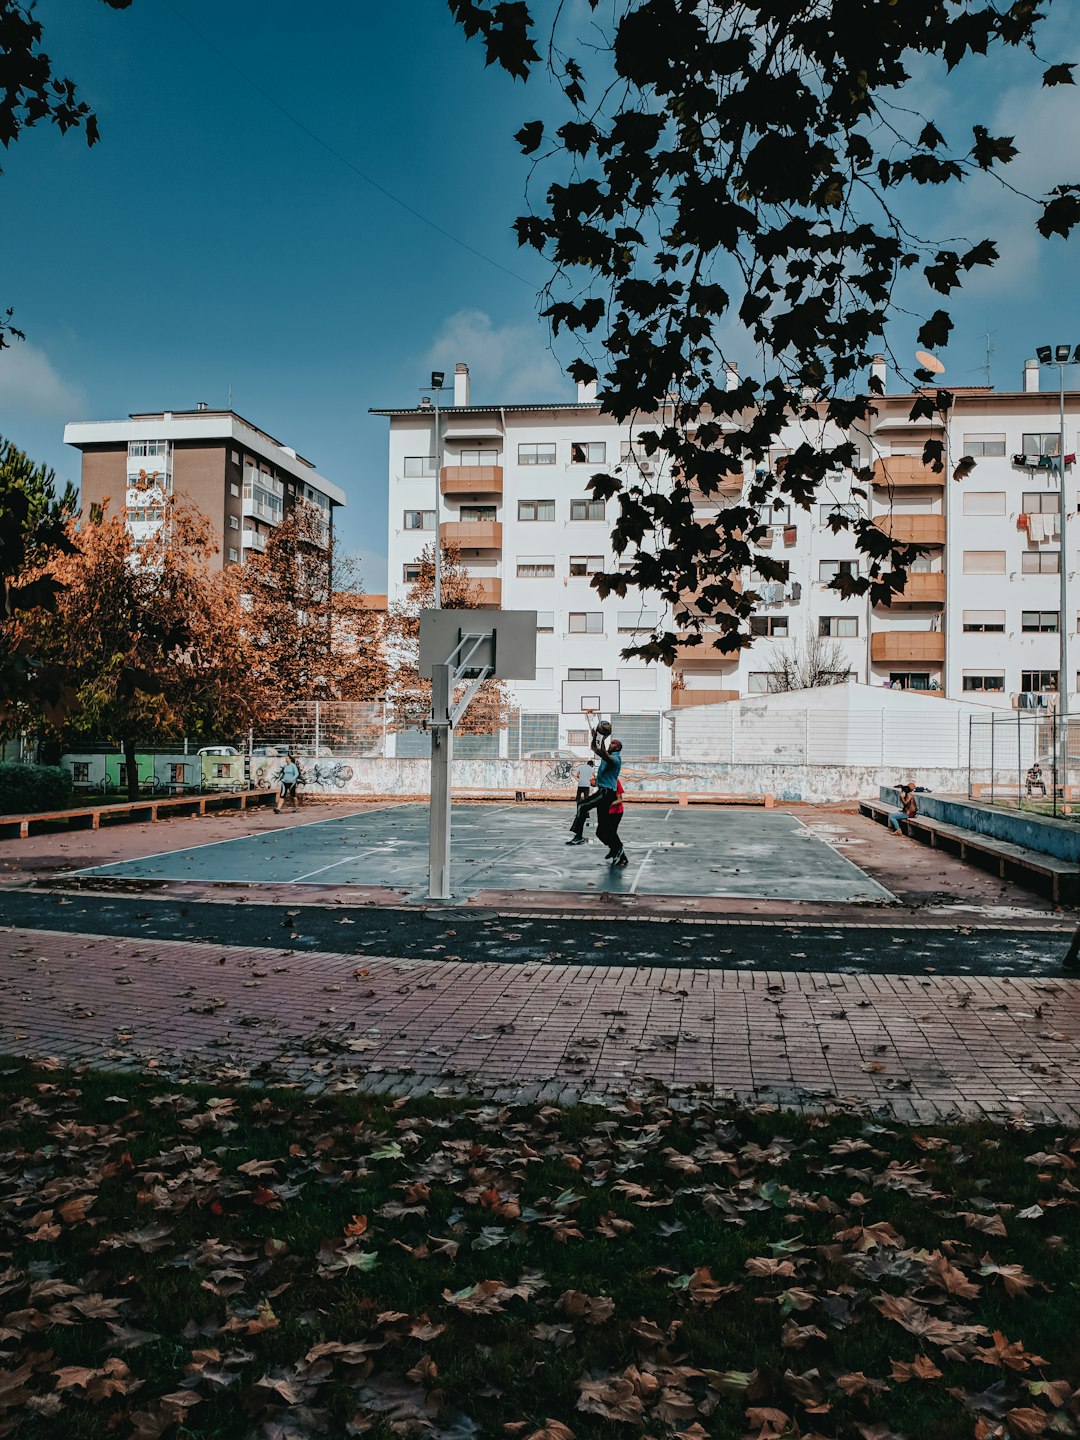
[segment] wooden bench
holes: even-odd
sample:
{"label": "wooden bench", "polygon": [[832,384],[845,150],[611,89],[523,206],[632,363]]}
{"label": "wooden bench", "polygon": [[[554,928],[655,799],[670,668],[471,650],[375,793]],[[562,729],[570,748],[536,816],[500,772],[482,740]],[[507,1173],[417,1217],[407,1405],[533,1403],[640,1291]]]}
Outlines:
{"label": "wooden bench", "polygon": [[[919,814],[912,819],[904,818],[901,823],[906,834],[935,848],[953,849],[965,863],[970,856],[995,863],[1000,878],[1005,879],[1013,872],[1017,878],[1036,876],[1049,881],[1052,901],[1057,905],[1063,897],[1071,899],[1077,892],[1080,870],[1075,862],[1065,860],[1025,847],[984,835]],[[889,816],[897,812],[897,806],[879,801],[865,800],[860,802],[860,813],[885,824]]]}
{"label": "wooden bench", "polygon": [[277,794],[275,790],[251,790],[253,791],[213,792],[176,798],[148,798],[137,801],[86,806],[14,816],[0,816],[0,838],[28,838],[32,825],[66,822],[72,828],[99,829],[103,821],[107,823],[141,820],[156,821],[170,816],[203,815],[210,811],[225,809],[245,810],[251,805],[263,805],[275,802]]}

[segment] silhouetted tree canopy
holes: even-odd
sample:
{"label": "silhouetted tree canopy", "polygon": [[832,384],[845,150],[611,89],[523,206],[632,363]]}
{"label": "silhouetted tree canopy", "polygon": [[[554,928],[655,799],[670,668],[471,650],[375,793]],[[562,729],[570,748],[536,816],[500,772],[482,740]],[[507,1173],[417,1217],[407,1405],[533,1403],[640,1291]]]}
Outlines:
{"label": "silhouetted tree canopy", "polygon": [[[936,64],[951,73],[975,57],[1008,48],[1047,86],[1073,83],[1073,66],[1040,59],[1035,36],[1044,12],[1028,0],[998,7],[965,0],[586,0],[592,19],[574,36],[563,1],[447,0],[467,36],[480,38],[491,63],[522,79],[545,63],[560,84],[568,114],[552,135],[540,119],[525,123],[515,138],[550,180],[541,203],[516,221],[518,240],[549,258],[555,268],[543,314],[581,342],[582,355],[568,367],[577,380],[599,379],[603,408],[617,419],[646,423],[639,444],[654,462],[649,480],[633,464],[591,478],[592,494],[618,501],[613,548],[633,560],[630,568],[593,577],[600,595],[624,595],[629,585],[659,593],[675,610],[678,629],[716,627],[720,651],[740,648],[756,593],[738,585],[739,570],[751,563],[766,580],[786,579],[787,563],[756,550],[762,520],[776,501],[807,506],[830,471],[850,466],[861,485],[871,479],[851,432],[871,415],[874,385],[865,377],[894,312],[897,281],[908,271],[926,287],[918,343],[930,350],[946,344],[953,324],[939,300],[998,257],[992,238],[943,245],[913,235],[900,218],[911,187],[953,188],[981,171],[998,175],[1017,154],[1013,141],[976,122],[966,135],[949,137],[912,109],[903,87]],[[838,576],[833,587],[886,603],[901,586],[915,550],[894,542],[868,518],[836,514],[832,526],[854,530],[866,573]],[[1068,235],[1080,219],[1080,185],[1066,181],[1030,203],[1041,235]],[[945,419],[953,397],[918,368],[912,419]],[[759,372],[730,376],[722,336],[735,330],[754,346]],[[773,471],[769,453],[792,420],[804,422],[807,438]],[[666,631],[623,651],[672,663],[677,635]],[[943,445],[931,440],[924,461],[942,471]],[[749,483],[730,505],[720,490],[737,490],[745,472]]]}

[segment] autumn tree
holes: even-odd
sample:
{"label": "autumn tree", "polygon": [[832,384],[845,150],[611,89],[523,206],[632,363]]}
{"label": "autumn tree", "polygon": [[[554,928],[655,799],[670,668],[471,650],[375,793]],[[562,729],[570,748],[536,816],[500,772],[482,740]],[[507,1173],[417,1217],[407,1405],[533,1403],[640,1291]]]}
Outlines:
{"label": "autumn tree", "polygon": [[246,625],[253,642],[253,660],[255,681],[282,704],[319,699],[374,701],[385,693],[386,671],[380,616],[367,605],[356,563],[342,554],[319,507],[302,499],[296,502],[267,537],[264,553],[252,552],[245,562],[242,583],[245,594]]}
{"label": "autumn tree", "polygon": [[[860,486],[871,480],[855,438],[882,387],[863,378],[898,308],[897,285],[906,276],[903,306],[922,310],[919,344],[931,349],[945,345],[953,324],[938,300],[998,257],[993,239],[940,242],[913,234],[903,214],[912,187],[937,187],[945,194],[980,172],[997,178],[1018,153],[1012,139],[975,122],[968,135],[951,139],[913,108],[904,88],[913,77],[973,68],[977,56],[1009,51],[1038,68],[1044,87],[1073,83],[1073,65],[1040,61],[1035,41],[1044,10],[1025,0],[994,7],[957,0],[825,0],[812,6],[797,0],[585,0],[591,15],[581,37],[567,33],[580,9],[557,1],[447,0],[467,36],[479,36],[491,62],[524,79],[545,59],[561,89],[567,114],[552,134],[540,119],[526,123],[515,138],[550,180],[534,210],[516,221],[518,241],[548,257],[554,270],[543,314],[581,344],[569,372],[581,382],[599,379],[602,407],[619,421],[638,421],[641,447],[665,478],[648,480],[632,466],[591,477],[591,494],[618,502],[612,547],[629,564],[591,580],[602,597],[634,587],[657,593],[674,611],[676,630],[645,637],[622,653],[672,663],[681,631],[714,627],[721,651],[745,645],[757,592],[738,588],[739,571],[751,564],[766,581],[786,579],[787,562],[759,550],[763,517],[777,500],[807,507],[832,469],[851,467]],[[865,516],[843,516],[833,526],[851,530],[866,562],[858,576],[840,574],[830,584],[843,595],[869,592],[873,603],[889,603],[917,551],[894,541]],[[1039,234],[1067,236],[1080,219],[1080,184],[1065,182],[1029,202]],[[911,419],[943,422],[953,398],[919,367]],[[731,385],[725,336],[736,335],[760,360]],[[804,423],[806,437],[774,472],[769,453],[792,420]],[[706,508],[725,481],[748,481],[737,503]],[[947,459],[939,437],[926,442],[924,461],[940,472]],[[997,96],[984,83],[975,102],[988,114]]]}
{"label": "autumn tree", "polygon": [[216,551],[209,521],[196,510],[169,502],[158,530],[138,546],[121,518],[103,519],[96,515],[71,528],[72,551],[53,562],[50,573],[61,587],[55,614],[44,619],[36,639],[51,663],[65,669],[75,693],[75,705],[66,729],[67,738],[94,737],[116,741],[123,747],[129,797],[138,798],[137,746],[182,734],[210,741],[230,740],[264,718],[266,698],[252,678],[251,647],[244,633],[237,572],[215,568]]}
{"label": "autumn tree", "polygon": [[0,707],[0,735],[9,734],[40,711],[57,720],[66,689],[64,671],[46,663],[35,643],[38,620],[56,606],[61,586],[49,567],[55,557],[71,553],[75,547],[69,529],[77,508],[77,497],[70,483],[57,494],[55,471],[31,461],[25,453],[0,437]]}
{"label": "autumn tree", "polygon": [[[402,600],[390,604],[386,625],[386,656],[389,668],[387,696],[391,706],[393,728],[399,731],[425,728],[431,710],[431,682],[419,676],[419,644],[421,612],[434,606],[435,553],[433,544],[424,547],[418,559],[418,574]],[[509,720],[509,697],[497,680],[487,680],[479,688],[456,729],[461,733],[486,734],[505,728]],[[484,602],[475,579],[461,562],[458,548],[444,543],[441,554],[440,605],[443,609],[479,609]]]}

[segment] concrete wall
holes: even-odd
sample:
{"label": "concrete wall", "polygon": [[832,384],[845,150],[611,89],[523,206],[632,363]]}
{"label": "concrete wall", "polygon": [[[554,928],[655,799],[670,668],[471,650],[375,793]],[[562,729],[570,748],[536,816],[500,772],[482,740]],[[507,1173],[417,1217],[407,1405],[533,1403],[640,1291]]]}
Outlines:
{"label": "concrete wall", "polygon": [[[916,796],[920,812],[932,819],[1066,860],[1080,862],[1080,827],[1069,821],[1052,818],[1039,818],[963,800],[921,794]],[[879,793],[882,800],[899,805],[899,794],[893,787],[883,786]]]}
{"label": "concrete wall", "polygon": [[[629,761],[621,773],[629,802],[637,794],[713,794],[727,796],[772,795],[776,800],[818,803],[859,799],[900,778],[895,766],[752,764],[692,764],[676,761]],[[301,788],[302,793],[330,796],[391,795],[418,799],[428,794],[429,762],[425,759],[391,759],[350,757],[305,762],[307,781]],[[572,764],[561,761],[516,761],[496,759],[466,759],[453,763],[453,785],[457,791],[525,791],[530,794],[573,795]],[[935,790],[955,793],[967,791],[967,769],[920,769],[918,782]],[[273,758],[256,762],[252,776],[254,783],[274,784],[281,763]]]}

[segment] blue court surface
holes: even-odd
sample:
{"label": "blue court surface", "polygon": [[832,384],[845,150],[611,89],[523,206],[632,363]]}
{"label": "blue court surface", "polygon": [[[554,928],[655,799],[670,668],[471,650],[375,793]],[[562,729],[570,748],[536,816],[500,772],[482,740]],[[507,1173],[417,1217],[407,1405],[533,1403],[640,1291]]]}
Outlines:
{"label": "blue court surface", "polygon": [[[890,902],[895,897],[791,814],[777,811],[649,806],[627,811],[620,833],[631,863],[613,871],[589,828],[590,844],[567,849],[572,806],[514,804],[491,806],[455,805],[453,821],[452,874],[455,897],[464,898],[483,890],[752,898],[845,903]],[[76,872],[83,877],[136,881],[391,888],[410,901],[427,898],[428,806],[406,804],[296,824],[220,842],[171,851]]]}

